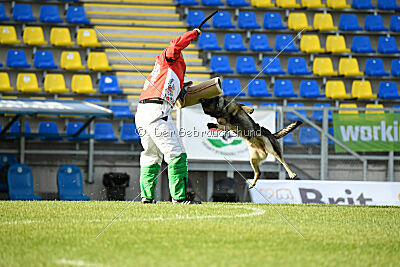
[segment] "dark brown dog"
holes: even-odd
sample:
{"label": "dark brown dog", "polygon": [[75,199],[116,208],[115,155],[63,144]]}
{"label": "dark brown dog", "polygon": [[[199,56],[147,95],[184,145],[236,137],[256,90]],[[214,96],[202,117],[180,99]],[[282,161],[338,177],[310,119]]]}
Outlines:
{"label": "dark brown dog", "polygon": [[254,180],[250,187],[250,188],[254,187],[260,175],[260,164],[267,156],[269,152],[271,154],[281,162],[289,175],[290,178],[295,178],[296,174],[292,172],[283,159],[281,146],[278,141],[278,139],[282,138],[303,123],[301,121],[297,121],[291,124],[274,134],[273,134],[267,129],[256,123],[248,114],[251,114],[254,110],[251,108],[240,103],[235,102],[233,98],[228,96],[219,96],[209,99],[201,99],[200,102],[205,113],[206,114],[217,119],[218,124],[208,123],[208,128],[215,128],[226,131],[231,130],[247,141],[249,149],[250,158],[250,162],[254,171]]}

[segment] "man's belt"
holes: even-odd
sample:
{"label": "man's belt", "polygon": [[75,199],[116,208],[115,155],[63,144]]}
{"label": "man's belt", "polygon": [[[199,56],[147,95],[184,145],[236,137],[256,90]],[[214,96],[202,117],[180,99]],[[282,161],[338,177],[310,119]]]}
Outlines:
{"label": "man's belt", "polygon": [[160,99],[143,99],[145,100],[141,100],[139,103],[143,104],[150,103],[159,104],[163,104],[164,102],[164,100]]}

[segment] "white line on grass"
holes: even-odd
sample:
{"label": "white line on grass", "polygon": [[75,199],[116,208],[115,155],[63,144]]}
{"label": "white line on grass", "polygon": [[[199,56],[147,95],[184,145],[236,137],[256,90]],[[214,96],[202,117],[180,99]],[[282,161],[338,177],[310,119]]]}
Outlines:
{"label": "white line on grass", "polygon": [[85,261],[79,260],[75,260],[61,259],[54,262],[57,264],[64,265],[81,266],[102,266],[101,264],[84,262]]}

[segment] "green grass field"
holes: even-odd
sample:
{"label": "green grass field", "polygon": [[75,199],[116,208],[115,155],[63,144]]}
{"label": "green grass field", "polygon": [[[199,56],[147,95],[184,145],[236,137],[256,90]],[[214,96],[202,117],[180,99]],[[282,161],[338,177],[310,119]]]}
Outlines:
{"label": "green grass field", "polygon": [[271,206],[258,204],[226,204],[216,203],[186,206],[158,203],[154,205],[145,205],[135,202],[108,228],[95,240],[96,236],[129,202],[44,202],[16,202],[6,201],[0,203],[0,265],[5,266],[186,266],[237,266],[252,265],[331,266],[344,265],[369,266],[373,265],[388,266],[398,266],[400,262],[400,208],[390,207],[335,206],[321,205],[274,205],[305,236],[305,240],[297,233],[276,212]]}

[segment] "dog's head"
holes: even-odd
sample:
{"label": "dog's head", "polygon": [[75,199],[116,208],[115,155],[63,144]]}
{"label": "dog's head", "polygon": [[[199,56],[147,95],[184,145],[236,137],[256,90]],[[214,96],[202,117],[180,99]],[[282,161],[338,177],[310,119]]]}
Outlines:
{"label": "dog's head", "polygon": [[202,106],[204,113],[213,117],[220,117],[222,114],[223,110],[225,107],[225,100],[223,97],[219,96],[216,97],[208,99],[200,99],[200,102]]}

